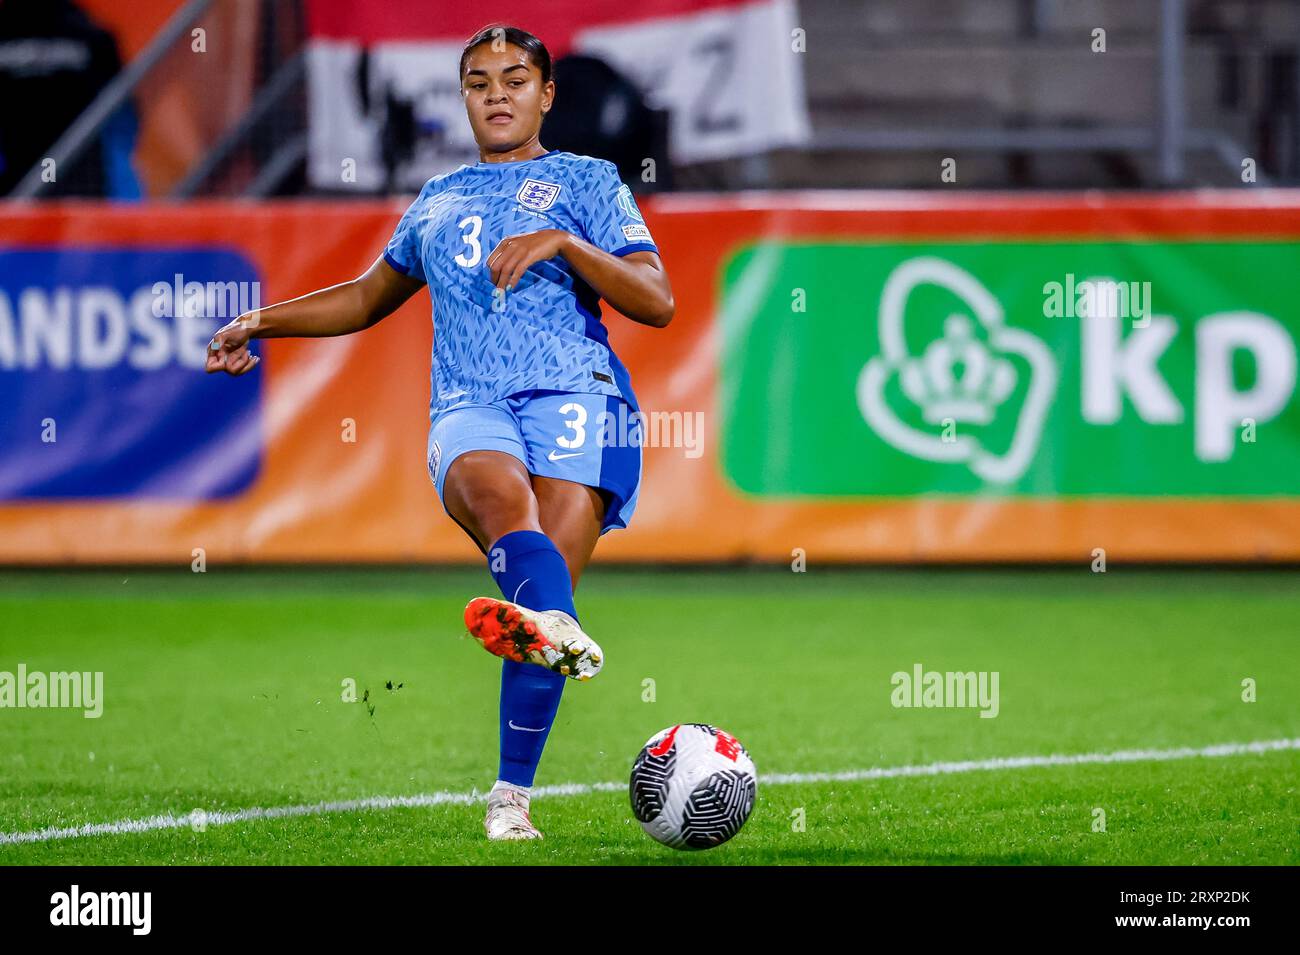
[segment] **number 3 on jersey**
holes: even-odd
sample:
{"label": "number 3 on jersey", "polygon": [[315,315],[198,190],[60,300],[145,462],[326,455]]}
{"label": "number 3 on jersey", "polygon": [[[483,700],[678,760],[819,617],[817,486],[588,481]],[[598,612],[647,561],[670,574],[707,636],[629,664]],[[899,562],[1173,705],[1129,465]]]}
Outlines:
{"label": "number 3 on jersey", "polygon": [[478,264],[481,258],[482,251],[479,237],[482,226],[482,218],[477,215],[470,215],[461,220],[458,224],[458,228],[465,229],[461,236],[463,242],[470,247],[469,250],[462,251],[454,257],[454,261],[463,267],[469,268]]}

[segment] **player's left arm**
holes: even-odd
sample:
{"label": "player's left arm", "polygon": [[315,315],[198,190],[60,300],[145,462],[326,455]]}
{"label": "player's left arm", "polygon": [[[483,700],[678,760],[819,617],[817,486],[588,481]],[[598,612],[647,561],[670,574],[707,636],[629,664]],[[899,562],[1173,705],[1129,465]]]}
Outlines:
{"label": "player's left arm", "polygon": [[632,320],[655,327],[665,327],[674,315],[675,305],[667,274],[658,255],[650,251],[635,251],[621,257],[605,251],[569,232],[559,229],[546,229],[504,239],[489,257],[487,263],[494,285],[507,293],[519,282],[528,268],[538,262],[560,255],[566,260],[577,274],[614,308]]}

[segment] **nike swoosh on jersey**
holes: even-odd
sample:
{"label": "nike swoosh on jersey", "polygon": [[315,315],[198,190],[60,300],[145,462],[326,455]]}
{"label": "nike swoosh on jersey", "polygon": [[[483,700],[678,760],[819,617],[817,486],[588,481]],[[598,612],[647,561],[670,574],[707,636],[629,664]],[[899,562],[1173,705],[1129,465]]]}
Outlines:
{"label": "nike swoosh on jersey", "polygon": [[585,452],[580,452],[560,453],[553,450],[548,455],[548,460],[554,462],[582,455]]}

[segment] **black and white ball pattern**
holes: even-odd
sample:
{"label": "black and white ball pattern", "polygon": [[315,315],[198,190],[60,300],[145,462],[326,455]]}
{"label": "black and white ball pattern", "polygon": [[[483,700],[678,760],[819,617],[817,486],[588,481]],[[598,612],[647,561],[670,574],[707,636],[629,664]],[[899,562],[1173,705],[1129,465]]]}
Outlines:
{"label": "black and white ball pattern", "polygon": [[634,761],[630,783],[630,798],[635,817],[649,835],[660,842],[678,849],[703,849],[718,845],[733,837],[748,819],[756,800],[757,776],[752,760],[740,742],[726,732],[708,724],[681,724],[664,730],[649,739]]}

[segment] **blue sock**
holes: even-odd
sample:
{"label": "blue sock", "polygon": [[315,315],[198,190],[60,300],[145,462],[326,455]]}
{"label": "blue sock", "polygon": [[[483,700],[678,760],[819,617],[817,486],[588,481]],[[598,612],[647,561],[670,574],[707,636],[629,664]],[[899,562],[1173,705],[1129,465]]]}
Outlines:
{"label": "blue sock", "polygon": [[[551,727],[557,713],[566,677],[536,665],[503,660],[499,718],[500,728],[500,746],[499,779],[520,786],[531,786]],[[516,531],[503,536],[489,548],[488,557],[490,570],[505,599],[533,610],[562,610],[576,618],[570,576],[565,560],[546,535],[536,531]]]}

